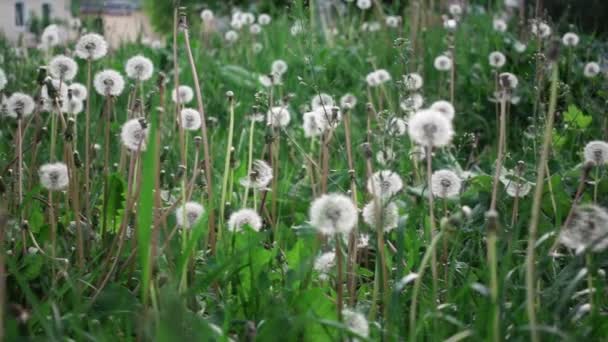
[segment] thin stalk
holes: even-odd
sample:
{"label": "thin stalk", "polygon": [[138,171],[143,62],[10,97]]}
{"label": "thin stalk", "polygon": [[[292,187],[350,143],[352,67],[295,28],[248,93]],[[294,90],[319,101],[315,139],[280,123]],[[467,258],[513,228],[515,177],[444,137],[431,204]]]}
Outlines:
{"label": "thin stalk", "polygon": [[486,241],[487,243],[487,254],[490,276],[490,297],[492,304],[492,312],[491,317],[492,327],[492,341],[499,342],[500,340],[500,307],[498,301],[498,297],[499,291],[498,287],[497,260],[497,250],[496,246],[497,242],[498,217],[496,211],[491,211],[487,213],[488,225],[488,233]]}
{"label": "thin stalk", "polygon": [[500,98],[500,107],[499,130],[499,144],[497,152],[497,157],[496,161],[495,172],[493,182],[493,188],[490,207],[490,211],[496,211],[498,187],[500,180],[500,173],[502,168],[505,149],[504,145],[506,132],[506,96],[503,94]]}
{"label": "thin stalk", "polygon": [[[426,169],[427,177],[427,189],[429,205],[429,212],[430,228],[431,238],[434,239],[436,234],[435,220],[434,215],[434,202],[432,190],[432,147],[427,145],[426,149],[427,171]],[[438,286],[437,252],[434,249],[431,256],[431,268],[433,279],[433,298],[436,298]]]}
{"label": "thin stalk", "polygon": [[342,321],[343,296],[343,284],[342,275],[343,271],[342,268],[342,253],[340,243],[341,245],[341,238],[337,233],[335,237],[336,252],[335,250],[336,255],[337,269],[336,289],[337,295],[337,306],[336,304],[338,321]]}
{"label": "thin stalk", "polygon": [[[252,117],[249,130],[248,152],[247,167],[248,165],[247,171],[247,175],[250,175],[252,170],[253,156],[253,145],[255,126],[255,119],[254,121]],[[247,207],[247,204],[249,192],[249,188],[248,184],[245,188],[242,207],[244,208]]]}
{"label": "thin stalk", "polygon": [[[348,253],[347,264],[347,286],[349,297],[349,305],[353,308],[356,298],[356,274],[355,269],[357,254],[356,242],[358,233],[358,228],[356,225],[355,227],[349,236]],[[354,167],[354,162],[352,154],[351,129],[350,128],[350,111],[346,110],[344,114],[344,121],[345,139],[347,155],[347,159],[349,168],[351,199],[356,206],[358,202],[356,182],[356,173]]]}
{"label": "thin stalk", "polygon": [[229,119],[228,138],[226,144],[226,152],[225,157],[224,170],[222,182],[222,187],[220,205],[220,215],[219,219],[220,223],[220,227],[218,231],[218,241],[221,240],[223,223],[224,223],[225,213],[225,207],[228,184],[228,180],[229,176],[231,159],[234,125],[234,99],[233,94],[228,94],[229,108]]}
{"label": "thin stalk", "polygon": [[[92,90],[91,85],[92,62],[90,58],[87,61],[87,96],[86,100],[85,123],[85,144],[84,148],[85,160],[85,168],[84,172],[85,176],[84,187],[84,193],[89,195],[90,191],[90,170],[91,166],[90,153],[90,112],[91,108],[90,99],[90,95]],[[85,214],[90,221],[90,210],[88,201],[84,200],[84,204]],[[103,239],[103,233],[102,236]]]}

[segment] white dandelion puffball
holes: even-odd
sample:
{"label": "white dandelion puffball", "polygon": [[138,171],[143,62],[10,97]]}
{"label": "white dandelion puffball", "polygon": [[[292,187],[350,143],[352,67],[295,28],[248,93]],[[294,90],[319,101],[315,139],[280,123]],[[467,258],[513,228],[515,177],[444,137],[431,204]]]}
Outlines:
{"label": "white dandelion puffball", "polygon": [[401,177],[396,173],[392,171],[388,170],[382,170],[374,173],[367,181],[367,191],[374,196],[382,199],[386,199],[390,198],[403,189],[403,183]]}
{"label": "white dandelion puffball", "polygon": [[574,210],[571,218],[562,229],[559,236],[559,241],[565,246],[578,252],[589,249],[594,252],[601,252],[608,248],[608,213],[605,208],[591,204],[577,206]]}
{"label": "white dandelion puffball", "polygon": [[[507,72],[502,72],[504,73],[499,74],[499,82],[504,86],[511,89],[516,89],[519,83],[517,76],[511,73]],[[505,84],[505,80],[506,82],[508,84]]]}
{"label": "white dandelion puffball", "polygon": [[243,12],[241,15],[241,21],[242,21],[244,25],[251,25],[255,23],[255,16],[253,13],[247,12]]}
{"label": "white dandelion puffball", "polygon": [[78,70],[78,66],[76,62],[72,58],[62,55],[54,56],[49,63],[48,71],[52,77],[65,81],[71,81],[76,75]]}
{"label": "white dandelion puffball", "polygon": [[550,36],[552,32],[551,28],[547,23],[540,21],[535,21],[532,23],[531,30],[532,34],[538,37],[542,38],[546,38]]}
{"label": "white dandelion puffball", "polygon": [[123,78],[121,74],[114,70],[107,69],[97,73],[94,78],[94,87],[98,94],[105,96],[119,96],[122,92],[124,88],[125,83]]}
{"label": "white dandelion puffball", "polygon": [[423,87],[423,79],[421,75],[417,73],[410,73],[408,74],[403,76],[404,78],[404,84],[407,90],[413,91],[418,90]]}
{"label": "white dandelion puffball", "polygon": [[312,112],[307,112],[303,114],[303,123],[304,135],[309,138],[314,137],[320,136],[326,129],[325,125],[325,121],[322,117],[323,114],[319,111],[310,111]]}
{"label": "white dandelion puffball", "polygon": [[532,188],[531,184],[528,182],[519,182],[511,180],[506,183],[505,186],[506,193],[511,197],[520,197],[520,198],[524,197],[528,195]]}
{"label": "white dandelion puffball", "polygon": [[253,160],[251,170],[248,176],[244,177],[239,181],[242,186],[259,190],[267,188],[273,177],[273,171],[269,164],[262,160]]}
{"label": "white dandelion puffball", "polygon": [[[394,202],[390,202],[384,205],[379,201],[372,200],[363,208],[362,215],[364,222],[374,229],[381,226],[384,232],[388,232],[396,228],[397,228],[399,219],[398,207]],[[379,213],[381,217],[377,217],[376,213]]]}
{"label": "white dandelion puffball", "polygon": [[61,39],[58,25],[52,24],[46,27],[43,31],[41,35],[41,43],[40,47],[44,50],[46,50],[56,46],[61,43]]}
{"label": "white dandelion puffball", "polygon": [[608,142],[602,141],[592,141],[587,143],[584,149],[584,157],[585,161],[593,161],[597,166],[608,163]]}
{"label": "white dandelion puffball", "polygon": [[567,32],[562,38],[562,42],[564,46],[570,47],[574,47],[578,45],[580,40],[579,36],[575,33],[571,32]]}
{"label": "white dandelion puffball", "polygon": [[68,169],[65,163],[57,162],[54,163],[48,163],[41,166],[39,170],[40,184],[46,189],[50,191],[58,191],[63,190],[68,187],[69,181]]}
{"label": "white dandelion puffball", "polygon": [[506,32],[508,27],[506,22],[504,19],[500,18],[495,18],[493,21],[493,28],[495,31],[502,32]]}
{"label": "white dandelion puffball", "polygon": [[324,110],[329,111],[334,106],[334,102],[333,98],[329,95],[325,93],[320,93],[316,95],[311,99],[311,108],[314,110]]}
{"label": "white dandelion puffball", "polygon": [[256,35],[260,34],[262,29],[260,25],[258,24],[252,24],[249,28],[249,32],[254,35]]}
{"label": "white dandelion puffball", "polygon": [[513,47],[516,52],[521,53],[525,52],[525,51],[527,48],[526,44],[523,43],[519,41],[515,41],[513,44]]}
{"label": "white dandelion puffball", "polygon": [[259,232],[262,227],[262,220],[258,213],[254,209],[245,208],[232,213],[228,221],[228,227],[230,231],[237,232],[242,231],[244,226],[249,226],[254,230]]}
{"label": "white dandelion puffball", "polygon": [[389,72],[385,69],[379,69],[375,71],[377,80],[381,83],[380,84],[390,81],[392,78]]}
{"label": "white dandelion puffball", "polygon": [[105,56],[107,52],[108,47],[104,37],[98,34],[94,33],[89,33],[81,36],[77,43],[75,47],[75,52],[78,57],[82,59],[97,60]]}
{"label": "white dandelion puffball", "polygon": [[450,57],[443,55],[436,57],[434,61],[434,66],[436,70],[441,71],[447,71],[451,70],[452,66],[452,60]]}
{"label": "white dandelion puffball", "polygon": [[61,111],[64,113],[75,115],[79,114],[83,111],[84,107],[84,105],[82,101],[78,99],[73,98],[70,100],[66,100],[62,101],[61,106]]}
{"label": "white dandelion puffball", "polygon": [[400,25],[401,21],[401,17],[399,16],[392,16],[390,15],[385,18],[385,22],[386,26],[394,28],[396,28]]}
{"label": "white dandelion puffball", "polygon": [[600,73],[601,69],[598,63],[596,62],[588,62],[584,67],[584,76],[588,78],[592,78],[596,76]]}
{"label": "white dandelion puffball", "polygon": [[193,131],[197,130],[201,127],[202,119],[200,114],[197,110],[190,108],[183,108],[180,113],[181,115],[181,123],[182,127],[186,130]]}
{"label": "white dandelion puffball", "polygon": [[[344,323],[348,328],[352,332],[361,337],[366,339],[369,338],[369,325],[367,320],[365,316],[358,312],[348,309],[343,309],[342,314]],[[352,341],[358,341],[355,337]]]}
{"label": "white dandelion puffball", "polygon": [[352,94],[351,93],[347,93],[340,98],[340,105],[343,109],[348,110],[352,109],[356,106],[357,102],[357,98]]}
{"label": "white dandelion puffball", "polygon": [[207,23],[212,21],[214,19],[214,15],[212,11],[208,9],[205,9],[201,11],[200,16],[203,21]]}
{"label": "white dandelion puffball", "polygon": [[298,20],[299,21],[294,22],[290,29],[290,32],[292,36],[296,36],[300,34],[303,30],[303,26],[302,22]]}
{"label": "white dandelion puffball", "polygon": [[271,16],[265,13],[263,13],[258,16],[258,24],[264,26],[270,24],[271,20],[272,20]]}
{"label": "white dandelion puffball", "polygon": [[277,106],[271,108],[267,113],[267,122],[271,125],[275,127],[286,127],[290,122],[291,118],[289,110],[283,106]]}
{"label": "white dandelion puffball", "polygon": [[457,17],[462,15],[463,11],[463,10],[460,4],[454,3],[449,6],[448,10],[451,15]]}
{"label": "white dandelion puffball", "polygon": [[319,273],[319,279],[324,281],[329,279],[329,274],[335,266],[336,264],[335,260],[336,256],[334,251],[329,251],[331,252],[326,252],[318,256],[315,260],[313,265],[313,269]]}
{"label": "white dandelion puffball", "polygon": [[349,197],[342,194],[333,193],[331,194],[325,194],[314,200],[310,208],[309,217],[311,225],[324,235],[331,235],[341,233],[348,234],[358,222],[358,212],[356,206]]}
{"label": "white dandelion puffball", "polygon": [[359,9],[364,10],[371,8],[372,4],[372,0],[357,0],[356,5]]}
{"label": "white dandelion puffball", "polygon": [[72,99],[82,101],[86,100],[88,94],[88,90],[87,89],[83,84],[79,83],[73,83],[68,86],[68,90],[71,91],[72,97]]}
{"label": "white dandelion puffball", "polygon": [[458,25],[458,22],[454,19],[448,19],[443,22],[443,26],[447,31],[454,32],[456,29]]}
{"label": "white dandelion puffball", "polygon": [[128,121],[122,126],[121,135],[121,140],[123,144],[128,150],[135,151],[144,151],[146,147],[146,141],[148,134],[148,126],[143,118],[136,118]]}
{"label": "white dandelion puffball", "polygon": [[8,82],[6,75],[3,69],[0,69],[0,91],[3,90]]}
{"label": "white dandelion puffball", "polygon": [[253,42],[252,49],[255,54],[256,54],[260,53],[263,49],[263,45],[261,43],[257,42],[255,42],[254,44]]}
{"label": "white dandelion puffball", "polygon": [[204,208],[201,204],[194,202],[188,202],[183,205],[177,208],[175,212],[176,222],[178,226],[182,228],[189,229],[193,227],[201,218],[204,213]]}
{"label": "white dandelion puffball", "polygon": [[406,134],[407,130],[407,123],[404,119],[396,117],[397,118],[392,118],[389,122],[389,124],[388,131],[390,135],[395,136],[402,136]]}
{"label": "white dandelion puffball", "polygon": [[438,170],[433,173],[431,179],[431,186],[433,195],[437,197],[446,199],[458,197],[461,188],[462,182],[458,175],[452,171],[448,170]]}
{"label": "white dandelion puffball", "polygon": [[447,145],[450,143],[454,133],[451,121],[443,114],[435,110],[428,109],[416,112],[410,119],[408,123],[408,131],[409,135],[417,144],[429,147],[442,147]]}
{"label": "white dandelion puffball", "polygon": [[504,2],[506,7],[513,8],[518,8],[520,5],[520,0],[505,0]]}
{"label": "white dandelion puffball", "polygon": [[495,51],[489,54],[489,63],[491,67],[496,68],[501,68],[505,65],[506,61],[506,57],[503,53],[498,51]]}
{"label": "white dandelion puffball", "polygon": [[442,100],[441,100],[434,102],[430,107],[430,109],[438,111],[450,120],[453,120],[455,116],[455,109],[453,105],[448,101]]}
{"label": "white dandelion puffball", "polygon": [[274,61],[273,60],[271,67],[271,72],[274,76],[275,75],[281,76],[287,71],[288,67],[287,63],[283,60],[279,59]]}
{"label": "white dandelion puffball", "polygon": [[366,75],[366,82],[369,87],[375,87],[379,85],[380,85],[380,83],[376,73],[374,72],[372,72]]}
{"label": "white dandelion puffball", "polygon": [[9,117],[19,119],[27,117],[31,115],[35,107],[35,103],[32,97],[24,93],[16,92],[11,95],[6,101],[6,107],[7,113]]}
{"label": "white dandelion puffball", "polygon": [[148,58],[144,56],[140,55],[136,55],[127,60],[125,68],[126,73],[129,78],[134,79],[138,81],[145,81],[151,78],[153,74],[154,68],[152,61]]}
{"label": "white dandelion puffball", "polygon": [[424,99],[422,95],[418,93],[414,93],[404,99],[400,102],[400,107],[403,111],[407,112],[416,111],[422,107],[424,103]]}
{"label": "white dandelion puffball", "polygon": [[259,75],[258,79],[260,83],[263,87],[269,88],[269,87],[273,86],[274,82],[273,81],[277,78],[273,76],[272,78],[268,75]]}
{"label": "white dandelion puffball", "polygon": [[231,43],[235,42],[238,38],[238,36],[239,36],[237,32],[233,30],[230,30],[226,32],[224,37],[227,42]]}
{"label": "white dandelion puffball", "polygon": [[186,85],[180,85],[177,89],[173,89],[172,94],[172,101],[175,103],[186,104],[190,103],[193,99],[194,95],[193,91],[191,87]]}
{"label": "white dandelion puffball", "polygon": [[376,153],[376,159],[379,164],[383,166],[387,166],[390,163],[395,160],[395,154],[393,150],[391,148],[387,147],[387,148],[381,150]]}
{"label": "white dandelion puffball", "polygon": [[[55,97],[62,101],[67,99],[68,95],[68,88],[67,84],[62,82],[59,80],[48,77],[44,84],[41,88],[41,99],[48,102],[51,107],[54,103],[54,98],[50,98],[54,91],[54,97]],[[49,79],[52,89],[49,89]]]}

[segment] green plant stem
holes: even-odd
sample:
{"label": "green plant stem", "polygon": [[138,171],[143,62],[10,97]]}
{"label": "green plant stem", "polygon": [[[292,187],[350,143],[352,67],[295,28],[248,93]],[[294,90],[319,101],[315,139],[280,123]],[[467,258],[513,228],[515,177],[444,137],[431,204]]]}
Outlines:
{"label": "green plant stem", "polygon": [[228,138],[226,144],[226,152],[225,157],[224,170],[222,182],[222,188],[220,204],[220,227],[218,230],[218,234],[217,236],[219,242],[222,236],[222,229],[225,217],[225,208],[226,196],[228,187],[228,183],[230,168],[232,148],[234,125],[234,101],[231,97],[229,100],[229,117]]}

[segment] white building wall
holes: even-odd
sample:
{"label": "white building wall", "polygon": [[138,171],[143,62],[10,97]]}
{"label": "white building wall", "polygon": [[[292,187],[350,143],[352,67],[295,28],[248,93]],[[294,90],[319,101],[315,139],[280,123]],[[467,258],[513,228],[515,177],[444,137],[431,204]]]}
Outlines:
{"label": "white building wall", "polygon": [[[70,0],[0,0],[0,33],[13,42],[17,42],[22,35],[26,39],[32,39],[28,33],[28,26],[30,18],[33,14],[42,19],[42,9],[44,4],[50,4],[50,16],[51,20],[58,19],[67,21],[71,18],[70,7]],[[24,22],[23,26],[16,26],[16,3],[22,3],[24,7]]]}

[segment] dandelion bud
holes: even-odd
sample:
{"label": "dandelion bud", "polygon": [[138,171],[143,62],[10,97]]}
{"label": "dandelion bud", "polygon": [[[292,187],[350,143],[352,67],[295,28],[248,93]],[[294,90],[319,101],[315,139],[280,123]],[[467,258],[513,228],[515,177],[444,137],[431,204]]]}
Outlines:
{"label": "dandelion bud", "polygon": [[491,232],[496,233],[498,226],[498,212],[494,210],[490,210],[485,213],[485,217],[487,221],[487,223],[488,231]]}
{"label": "dandelion bud", "polygon": [[46,77],[47,79],[48,74],[47,72],[48,70],[46,66],[40,66],[39,68],[38,66],[37,83],[37,84],[42,86],[44,84]]}
{"label": "dandelion bud", "polygon": [[372,151],[371,146],[370,144],[366,142],[361,145],[365,159],[371,159],[373,155]]}
{"label": "dandelion bud", "polygon": [[185,175],[186,169],[187,168],[183,165],[179,165],[177,170],[176,177],[177,179],[181,178]]}
{"label": "dandelion bud", "polygon": [[234,93],[231,91],[227,91],[226,93],[226,97],[227,97],[229,101],[232,101],[234,97]]}
{"label": "dandelion bud", "polygon": [[28,231],[29,229],[29,224],[28,220],[23,220],[21,223],[21,229],[25,231]]}
{"label": "dandelion bud", "polygon": [[180,30],[187,30],[188,28],[187,17],[186,13],[182,12],[183,13],[180,13],[178,21],[178,26]]}
{"label": "dandelion bud", "polygon": [[67,125],[66,129],[64,133],[64,139],[69,142],[71,142],[73,139],[74,133],[75,119],[73,118],[69,118],[67,121]]}
{"label": "dandelion bud", "polygon": [[200,136],[195,136],[194,138],[194,142],[197,149],[200,148],[201,143],[202,141],[202,137]]}
{"label": "dandelion bud", "polygon": [[80,158],[79,152],[78,151],[74,151],[73,153],[74,163],[76,168],[81,168],[82,166],[82,162]]}

